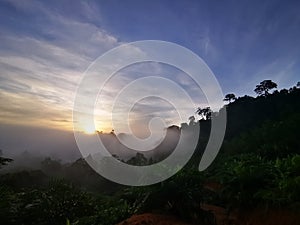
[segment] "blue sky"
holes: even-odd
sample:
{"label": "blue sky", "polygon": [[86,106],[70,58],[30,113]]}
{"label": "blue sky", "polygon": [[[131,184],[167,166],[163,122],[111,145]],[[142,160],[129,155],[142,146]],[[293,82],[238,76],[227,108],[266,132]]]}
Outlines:
{"label": "blue sky", "polygon": [[[300,79],[300,1],[294,1],[167,1],[75,1],[69,0],[35,1],[1,0],[0,5],[0,68],[0,123],[32,124],[65,128],[70,127],[74,94],[84,71],[96,58],[108,50],[121,44],[140,40],[151,39],[169,41],[182,45],[199,55],[208,65],[217,77],[224,93],[232,92],[239,96],[247,94],[252,96],[256,84],[265,79],[271,79],[278,83],[280,89],[294,86]],[[165,67],[165,76],[180,82],[184,74],[174,78],[169,69]],[[186,89],[193,89],[191,82],[185,82]],[[150,71],[158,65],[150,65]],[[133,76],[132,70],[127,76]],[[156,110],[164,109],[160,105]],[[187,113],[194,113],[191,108]]]}

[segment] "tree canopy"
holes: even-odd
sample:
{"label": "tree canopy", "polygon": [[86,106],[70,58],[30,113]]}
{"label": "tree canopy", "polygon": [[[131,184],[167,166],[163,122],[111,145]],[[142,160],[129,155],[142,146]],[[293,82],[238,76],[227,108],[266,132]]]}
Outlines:
{"label": "tree canopy", "polygon": [[211,119],[212,111],[210,107],[206,107],[204,108],[198,107],[196,111],[197,114],[202,117],[202,119],[208,120]]}
{"label": "tree canopy", "polygon": [[231,93],[227,94],[226,93],[224,100],[224,101],[228,101],[230,103],[235,100],[236,100],[236,98],[235,94]]}
{"label": "tree canopy", "polygon": [[0,150],[0,168],[2,168],[2,166],[7,165],[9,162],[14,161],[12,159],[8,158],[2,157],[2,150]]}
{"label": "tree canopy", "polygon": [[269,95],[269,91],[275,88],[277,88],[277,84],[271,80],[265,80],[261,82],[259,83],[261,84],[256,85],[256,88],[254,90],[257,94],[261,96],[265,96]]}

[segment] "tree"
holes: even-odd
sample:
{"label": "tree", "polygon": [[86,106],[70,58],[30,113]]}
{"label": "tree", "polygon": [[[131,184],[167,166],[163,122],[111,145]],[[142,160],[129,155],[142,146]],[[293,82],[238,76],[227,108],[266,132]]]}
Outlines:
{"label": "tree", "polygon": [[195,123],[195,117],[194,116],[190,116],[189,119],[189,125],[194,125]]}
{"label": "tree", "polygon": [[8,158],[0,157],[0,168],[2,168],[2,166],[7,165],[9,162],[14,161],[12,159]]}
{"label": "tree", "polygon": [[137,155],[133,157],[127,161],[127,164],[139,166],[142,166],[147,165],[148,160],[147,159],[142,153],[137,152],[136,154]]}
{"label": "tree", "polygon": [[41,167],[42,171],[46,173],[46,174],[55,175],[60,175],[60,174],[62,170],[62,166],[59,160],[54,160],[49,157],[46,157],[41,163]]}
{"label": "tree", "polygon": [[224,101],[228,101],[230,103],[235,100],[236,100],[236,96],[232,93],[228,94],[227,94],[224,99]]}
{"label": "tree", "polygon": [[2,157],[3,152],[2,154],[2,150],[0,150],[0,168],[1,170],[2,166],[6,165],[10,162],[14,160],[11,160],[13,159]]}
{"label": "tree", "polygon": [[300,81],[298,81],[296,85],[297,88],[300,88]]}
{"label": "tree", "polygon": [[261,96],[265,96],[269,95],[269,91],[272,89],[277,88],[277,84],[275,83],[271,80],[265,80],[261,82],[259,83],[261,84],[256,85],[256,88],[254,90],[257,94]]}
{"label": "tree", "polygon": [[197,108],[196,113],[204,119],[207,120],[211,119],[212,111],[210,108],[211,107],[200,108],[199,106],[198,109]]}

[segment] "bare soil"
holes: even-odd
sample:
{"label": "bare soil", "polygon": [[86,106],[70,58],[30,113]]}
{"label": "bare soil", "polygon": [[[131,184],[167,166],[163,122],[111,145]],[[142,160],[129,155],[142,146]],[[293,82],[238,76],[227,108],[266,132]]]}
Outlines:
{"label": "bare soil", "polygon": [[173,216],[167,215],[154,214],[150,213],[145,213],[147,214],[135,215],[118,224],[119,225],[191,225],[186,223],[185,223],[177,218]]}
{"label": "bare soil", "polygon": [[[300,213],[295,212],[290,210],[283,210],[275,209],[266,211],[265,209],[257,209],[250,212],[238,212],[236,211],[229,214],[225,212],[223,208],[211,205],[203,205],[202,207],[209,211],[213,212],[215,216],[217,225],[300,225]],[[134,215],[128,219],[118,224],[119,225],[192,225],[185,222],[174,216],[149,213],[138,215]]]}

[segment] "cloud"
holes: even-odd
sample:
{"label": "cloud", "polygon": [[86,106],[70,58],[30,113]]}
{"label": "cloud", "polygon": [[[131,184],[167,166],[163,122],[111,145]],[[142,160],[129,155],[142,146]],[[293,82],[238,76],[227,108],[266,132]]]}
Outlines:
{"label": "cloud", "polygon": [[[299,51],[299,14],[293,4],[274,4],[268,1],[263,4],[256,2],[249,4],[223,3],[181,3],[171,4],[167,3],[153,4],[130,4],[130,10],[125,10],[121,5],[110,2],[84,1],[25,1],[7,0],[0,3],[0,8],[2,17],[0,41],[0,90],[3,100],[10,105],[17,101],[19,108],[18,115],[22,115],[22,107],[25,102],[33,107],[45,107],[49,112],[58,110],[67,111],[66,115],[54,113],[48,121],[64,121],[70,115],[76,90],[84,72],[93,61],[108,50],[127,41],[150,38],[172,41],[187,47],[199,54],[213,70],[225,91],[236,91],[236,94],[253,93],[252,88],[265,77],[276,80],[287,85],[296,79]],[[207,106],[207,101],[203,92],[183,72],[159,63],[147,63],[128,67],[118,72],[106,85],[99,100],[103,108],[95,110],[104,121],[109,119],[112,102],[122,88],[133,81],[146,76],[161,76],[175,82],[190,95],[197,106]],[[173,110],[168,108],[161,102],[148,99],[138,106],[148,108],[150,113],[141,110],[139,116],[144,113],[153,115],[159,111],[162,116],[169,115],[167,120],[171,121]],[[184,110],[187,118],[195,109],[174,92],[163,89],[156,92],[160,95],[172,95]],[[143,84],[131,95],[136,96],[141,93],[148,92],[158,86]],[[128,48],[122,54],[126,60],[143,53],[136,49]],[[9,107],[5,107],[7,113],[2,115],[1,121],[14,120],[9,114]],[[206,92],[213,95],[215,90],[213,87],[206,87]],[[125,105],[133,99],[130,97],[121,104]],[[16,108],[12,107],[12,115],[16,115]],[[158,13],[152,14],[154,8],[159,8]],[[25,97],[31,100],[19,101]],[[25,112],[30,109],[24,106]],[[98,71],[97,76],[102,76]],[[117,65],[107,65],[113,67]]]}
{"label": "cloud", "polygon": [[[109,79],[98,97],[97,103],[95,106],[95,112],[97,123],[102,124],[109,124],[118,132],[126,132],[126,125],[134,124],[136,130],[140,122],[140,133],[147,126],[151,118],[157,117],[161,118],[166,122],[167,126],[174,124],[180,125],[182,122],[186,122],[189,117],[194,114],[197,107],[206,107],[208,104],[206,97],[198,85],[186,74],[172,66],[155,62],[146,62],[142,63],[138,63],[122,69]],[[214,88],[207,88],[212,96],[214,93]],[[184,93],[191,98],[192,102],[185,97],[182,93]],[[97,126],[101,129],[101,125]],[[213,104],[211,107],[215,107]]]}
{"label": "cloud", "polygon": [[[47,7],[45,2],[28,1],[24,2],[14,1],[7,1],[12,5],[20,12],[34,14],[38,17],[42,15],[44,20],[32,21],[30,16],[28,16],[29,23],[22,26],[29,26],[31,21],[36,26],[32,33],[28,33],[8,27],[6,31],[0,38],[0,66],[1,70],[0,77],[1,83],[0,87],[1,101],[6,103],[1,106],[1,121],[12,123],[32,123],[57,126],[59,122],[64,123],[71,118],[71,112],[73,104],[74,95],[83,73],[93,60],[107,50],[119,44],[118,39],[109,34],[103,29],[98,27],[92,23],[80,20],[80,18],[74,18],[58,13],[50,7]],[[97,11],[93,9],[91,4],[83,2],[82,6],[85,11],[93,14],[90,19],[97,17]],[[63,124],[61,125],[71,127],[71,124]]]}

